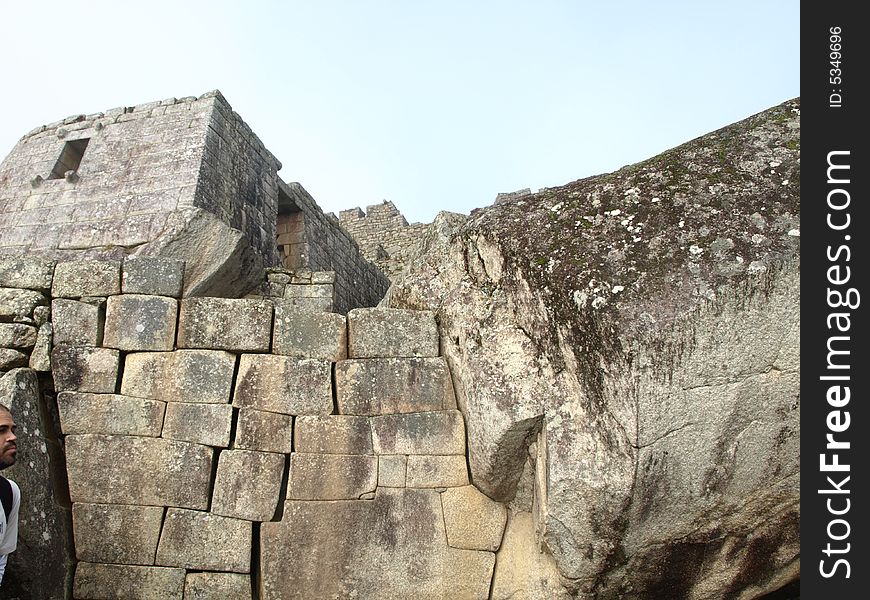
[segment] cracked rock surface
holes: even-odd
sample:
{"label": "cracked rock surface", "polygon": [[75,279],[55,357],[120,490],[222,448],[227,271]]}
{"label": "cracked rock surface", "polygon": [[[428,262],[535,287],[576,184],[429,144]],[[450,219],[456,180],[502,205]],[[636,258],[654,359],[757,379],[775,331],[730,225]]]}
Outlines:
{"label": "cracked rock surface", "polygon": [[637,164],[474,211],[469,217],[442,212],[423,237],[416,257],[388,293],[384,306],[434,310],[438,319],[442,353],[449,362],[468,433],[468,451],[473,485],[495,500],[523,504],[534,516],[534,537],[525,536],[553,557],[562,583],[578,598],[750,598],[777,589],[799,577],[799,392],[800,100],[795,99]]}

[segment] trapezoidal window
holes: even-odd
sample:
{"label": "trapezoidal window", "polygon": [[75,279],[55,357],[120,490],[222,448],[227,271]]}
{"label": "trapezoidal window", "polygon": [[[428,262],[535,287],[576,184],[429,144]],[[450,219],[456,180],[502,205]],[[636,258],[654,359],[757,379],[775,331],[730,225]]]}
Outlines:
{"label": "trapezoidal window", "polygon": [[62,179],[68,171],[77,171],[89,142],[89,137],[66,142],[62,151],[48,179]]}

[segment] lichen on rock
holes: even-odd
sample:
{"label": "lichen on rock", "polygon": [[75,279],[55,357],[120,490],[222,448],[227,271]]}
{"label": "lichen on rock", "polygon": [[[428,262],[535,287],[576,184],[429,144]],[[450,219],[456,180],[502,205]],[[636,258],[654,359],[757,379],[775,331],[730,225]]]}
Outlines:
{"label": "lichen on rock", "polygon": [[[580,597],[647,597],[666,584],[679,592],[675,595],[739,596],[743,590],[770,591],[797,577],[799,373],[800,101],[795,99],[632,166],[473,211],[469,218],[442,212],[421,240],[416,258],[387,294],[386,306],[436,310],[443,353],[449,362],[468,430],[469,460],[474,485],[494,499],[508,502],[515,495],[531,443],[536,441],[535,521],[542,545],[554,557],[564,583]],[[762,569],[752,565],[752,548],[764,547],[773,557]],[[686,567],[662,579],[662,569],[676,560]],[[727,556],[739,557],[742,566],[722,568]]]}

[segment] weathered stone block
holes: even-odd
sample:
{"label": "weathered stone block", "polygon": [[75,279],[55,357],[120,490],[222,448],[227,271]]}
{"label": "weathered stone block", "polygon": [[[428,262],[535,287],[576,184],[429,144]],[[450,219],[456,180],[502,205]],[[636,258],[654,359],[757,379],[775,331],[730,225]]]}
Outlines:
{"label": "weathered stone block", "polygon": [[457,408],[450,373],[444,357],[431,358],[394,358],[347,360],[336,363],[335,376],[338,412],[342,414],[372,415],[446,410]]}
{"label": "weathered stone block", "polygon": [[131,354],[126,357],[121,389],[124,394],[167,401],[174,401],[204,403],[229,403],[236,358],[233,354],[221,351],[203,350],[179,350],[174,352],[160,353],[143,353]]}
{"label": "weathered stone block", "polygon": [[104,333],[104,311],[101,306],[69,299],[54,299],[52,303],[52,322],[54,341],[55,345],[84,346],[101,346]]}
{"label": "weathered stone block", "polygon": [[408,456],[406,483],[407,487],[430,488],[453,487],[465,486],[469,484],[466,457],[458,455],[440,456],[429,455],[427,456]]}
{"label": "weathered stone block", "polygon": [[163,507],[156,507],[116,504],[103,504],[75,503],[72,510],[76,557],[79,561],[141,565],[153,565],[163,518]]}
{"label": "weathered stone block", "polygon": [[333,299],[329,298],[307,298],[303,297],[297,298],[285,298],[281,299],[281,304],[286,307],[312,312],[332,312],[334,307]]}
{"label": "weathered stone block", "polygon": [[326,284],[308,285],[310,284],[295,285],[291,284],[286,286],[284,293],[284,298],[319,298],[332,300],[333,296],[333,286],[330,284]]}
{"label": "weathered stone block", "polygon": [[59,298],[74,298],[86,296],[108,296],[120,293],[120,261],[73,261],[71,262],[61,262],[56,265],[52,287],[52,296]]}
{"label": "weathered stone block", "polygon": [[199,511],[170,508],[167,512],[156,555],[156,564],[168,566],[183,567],[188,569],[222,571],[245,573],[250,572],[250,565],[252,530],[251,522]]}
{"label": "weathered stone block", "polygon": [[53,337],[53,331],[51,323],[45,323],[39,327],[35,344],[31,353],[29,366],[36,371],[47,372],[51,370],[51,361],[50,356]]}
{"label": "weathered stone block", "polygon": [[[98,394],[66,391],[58,393],[57,402],[62,431],[66,435],[72,434],[91,433],[156,437],[160,435],[163,424],[165,404],[164,402],[113,394]],[[95,560],[92,562],[113,562]]]}
{"label": "weathered stone block", "polygon": [[146,294],[176,298],[180,298],[183,286],[184,261],[174,259],[150,257],[129,257],[124,260],[122,268],[122,293],[127,294]]}
{"label": "weathered stone block", "polygon": [[252,600],[252,592],[250,576],[246,574],[210,572],[193,572],[187,574],[184,591],[184,600]]}
{"label": "weathered stone block", "polygon": [[333,500],[358,499],[365,494],[374,492],[377,486],[377,472],[378,468],[377,457],[369,455],[314,454],[295,452],[291,455],[291,464],[287,498],[291,500]]}
{"label": "weathered stone block", "polygon": [[174,568],[105,564],[98,564],[86,562],[79,562],[76,568],[73,590],[74,597],[79,600],[182,600],[185,575],[185,569]]}
{"label": "weathered stone block", "polygon": [[[261,527],[261,599],[266,600],[282,600],[316,598],[348,598],[351,591],[360,598],[433,600],[444,599],[485,600],[488,596],[494,561],[494,553],[453,549],[447,546],[439,494],[433,490],[418,490],[381,488],[372,501],[287,501],[282,522],[264,523]],[[336,534],[336,522],[341,524],[340,536]],[[381,557],[372,568],[374,556]]]}
{"label": "weathered stone block", "polygon": [[0,347],[22,349],[28,349],[34,347],[37,339],[37,328],[33,326],[20,323],[0,323]]}
{"label": "weathered stone block", "polygon": [[21,321],[31,318],[36,307],[47,304],[48,300],[40,293],[35,291],[29,290],[9,288],[0,288],[0,320],[7,321]]}
{"label": "weathered stone block", "polygon": [[172,506],[205,510],[208,506],[213,450],[207,446],[159,438],[83,434],[67,436],[66,441],[67,469],[71,501],[78,502]]}
{"label": "weathered stone block", "polygon": [[119,361],[119,351],[112,349],[102,348],[61,346],[55,346],[51,354],[52,372],[56,391],[75,391],[99,393],[114,393],[116,389]]}
{"label": "weathered stone block", "polygon": [[465,455],[465,432],[462,414],[458,411],[430,412],[376,416],[371,418],[373,445],[376,454],[420,454],[437,455],[458,454]]}
{"label": "weathered stone block", "polygon": [[373,454],[371,430],[369,419],[365,417],[337,415],[326,415],[324,416],[301,416],[296,419],[295,442],[295,451],[306,453],[349,454]]}
{"label": "weathered stone block", "polygon": [[315,414],[329,414],[333,411],[331,372],[331,362],[320,359],[302,359],[272,355],[245,354],[240,357],[239,370],[233,400],[234,406],[255,408],[268,411],[294,415]]}
{"label": "weathered stone block", "polygon": [[448,542],[451,547],[479,550],[497,551],[501,543],[507,518],[507,510],[505,506],[488,498],[473,486],[464,486],[446,490],[441,496]]}
{"label": "weathered stone block", "polygon": [[174,347],[177,311],[177,300],[168,297],[126,294],[109,297],[107,303],[104,345],[127,351],[171,351]]}
{"label": "weathered stone block", "polygon": [[438,333],[434,314],[430,311],[418,311],[402,309],[378,308],[362,308],[351,310],[348,314],[348,331],[349,357],[354,358],[410,357],[438,357],[439,349]]}
{"label": "weathered stone block", "polygon": [[28,363],[28,359],[27,355],[17,350],[4,348],[0,348],[0,371],[7,371],[15,368],[26,367]]}
{"label": "weathered stone block", "polygon": [[166,406],[166,413],[162,434],[163,438],[181,440],[216,447],[225,447],[229,446],[232,420],[232,407],[228,404],[220,404],[169,402]]}
{"label": "weathered stone block", "polygon": [[292,450],[293,444],[293,417],[289,415],[263,411],[247,408],[243,408],[239,410],[234,448],[289,454]]}
{"label": "weathered stone block", "polygon": [[346,320],[344,316],[332,313],[309,311],[289,306],[280,301],[275,304],[275,316],[273,346],[273,352],[277,354],[308,358],[318,358],[333,361],[343,360],[347,355],[347,333]]}
{"label": "weathered stone block", "polygon": [[211,510],[214,514],[230,516],[253,521],[269,521],[274,516],[280,492],[285,460],[284,454],[243,450],[225,450],[220,453]]}
{"label": "weathered stone block", "polygon": [[336,280],[336,273],[333,271],[320,271],[316,272],[311,272],[311,284],[334,284]]}
{"label": "weathered stone block", "polygon": [[270,348],[270,341],[272,318],[272,304],[266,300],[246,299],[203,298],[187,298],[182,301],[179,321],[178,338],[178,346],[182,348],[212,348],[237,351],[268,352]]}
{"label": "weathered stone block", "polygon": [[55,266],[54,261],[38,257],[21,256],[15,257],[0,258],[0,287],[13,288],[22,288],[41,291],[50,290]]}
{"label": "weathered stone block", "polygon": [[382,455],[378,457],[378,487],[405,487],[406,480],[407,456],[401,455]]}

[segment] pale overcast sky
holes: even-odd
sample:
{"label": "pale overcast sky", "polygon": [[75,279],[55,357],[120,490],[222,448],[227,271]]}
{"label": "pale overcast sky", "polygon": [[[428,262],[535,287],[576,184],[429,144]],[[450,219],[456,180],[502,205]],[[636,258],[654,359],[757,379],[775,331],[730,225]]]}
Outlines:
{"label": "pale overcast sky", "polygon": [[554,186],[633,163],[799,95],[799,2],[779,0],[588,2],[574,1],[430,2],[418,1],[196,2],[155,0],[148,2],[5,1],[0,14],[0,56],[3,62],[0,131],[0,155],[5,156],[21,136],[37,126],[69,116],[218,89],[283,164],[282,179],[300,182],[327,212],[392,200],[410,221],[430,221],[440,209],[462,212],[490,204],[498,192]]}

